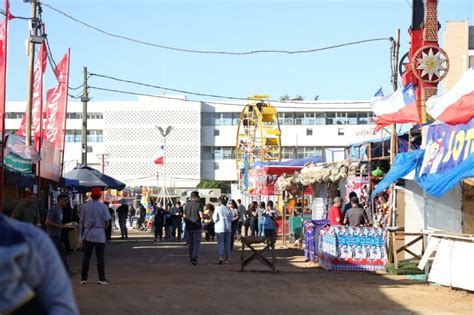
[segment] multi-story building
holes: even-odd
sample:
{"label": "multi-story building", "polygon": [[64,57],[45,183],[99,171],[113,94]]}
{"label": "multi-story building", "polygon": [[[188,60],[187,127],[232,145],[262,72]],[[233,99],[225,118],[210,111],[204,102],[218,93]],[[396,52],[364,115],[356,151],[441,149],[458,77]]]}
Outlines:
{"label": "multi-story building", "polygon": [[[90,101],[88,108],[88,165],[96,168],[132,186],[157,186],[157,175],[161,183],[164,166],[158,166],[153,163],[163,142],[163,138],[157,128],[170,126],[174,128],[167,137],[166,153],[167,183],[169,187],[184,188],[194,188],[200,180],[205,178],[221,181],[236,181],[237,175],[235,157],[236,136],[240,113],[246,101],[238,103],[189,101],[182,97],[164,96],[166,97],[140,97],[134,101]],[[323,160],[343,159],[343,148],[352,143],[362,141],[379,136],[373,134],[373,115],[369,101],[303,101],[301,102],[276,102],[271,104],[278,108],[278,118],[281,130],[282,159],[298,159],[315,156],[321,156]],[[81,162],[81,132],[82,102],[69,102],[68,108],[64,170],[68,171]],[[24,102],[7,102],[6,129],[13,131],[18,130],[23,114]]]}
{"label": "multi-story building", "polygon": [[469,22],[467,19],[463,21],[448,21],[443,35],[442,47],[447,52],[450,62],[450,69],[446,77],[442,82],[444,92],[445,91],[451,89],[453,86],[470,67],[474,67],[474,26],[469,26]]}

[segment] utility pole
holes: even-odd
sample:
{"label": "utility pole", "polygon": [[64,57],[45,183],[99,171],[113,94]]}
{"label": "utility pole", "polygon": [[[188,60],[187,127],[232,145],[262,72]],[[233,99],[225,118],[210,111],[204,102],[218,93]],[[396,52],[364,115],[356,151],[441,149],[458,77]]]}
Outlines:
{"label": "utility pole", "polygon": [[83,67],[83,93],[81,97],[81,100],[83,104],[82,113],[82,136],[81,140],[82,148],[82,159],[81,161],[82,165],[87,166],[87,107],[89,99],[88,94],[88,87],[87,83],[88,77],[87,67]]}
{"label": "utility pole", "polygon": [[[397,28],[396,37],[393,43],[392,70],[392,79],[391,79],[394,92],[398,89],[398,67],[399,59],[400,37],[400,29]],[[395,184],[391,184],[391,205],[389,208],[388,226],[391,227],[396,225],[395,214],[396,201],[396,197]],[[396,124],[393,124],[391,129],[390,148],[390,164],[393,165],[394,160],[397,149],[397,143]],[[397,269],[397,261],[396,252],[394,249],[396,246],[396,240],[395,233],[391,232],[388,239],[389,243],[389,262],[395,261],[395,266]]]}
{"label": "utility pole", "polygon": [[35,47],[35,43],[33,40],[33,36],[37,36],[38,25],[37,16],[37,0],[31,0],[31,7],[32,13],[31,26],[30,33],[28,41],[28,58],[29,56],[28,65],[28,70],[27,93],[26,116],[26,135],[25,133],[26,146],[31,146],[31,134],[32,112],[33,83],[34,75],[34,69]]}

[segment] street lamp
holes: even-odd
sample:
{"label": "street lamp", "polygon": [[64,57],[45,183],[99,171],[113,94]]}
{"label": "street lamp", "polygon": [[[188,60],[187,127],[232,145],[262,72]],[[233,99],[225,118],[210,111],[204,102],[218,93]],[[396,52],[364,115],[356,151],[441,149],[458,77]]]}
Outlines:
{"label": "street lamp", "polygon": [[164,201],[165,205],[167,201],[172,202],[170,195],[167,189],[166,182],[166,178],[167,170],[166,165],[167,159],[166,138],[170,133],[173,129],[173,127],[169,126],[164,129],[162,127],[155,125],[155,127],[160,133],[163,138],[163,186],[158,196],[157,200],[161,202]]}

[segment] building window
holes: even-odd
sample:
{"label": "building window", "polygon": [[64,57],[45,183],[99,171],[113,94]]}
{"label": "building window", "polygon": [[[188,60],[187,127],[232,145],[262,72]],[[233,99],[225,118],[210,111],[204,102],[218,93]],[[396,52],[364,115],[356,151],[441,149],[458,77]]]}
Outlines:
{"label": "building window", "polygon": [[336,123],[336,113],[332,112],[328,112],[326,115],[326,124],[329,125],[335,125]]}
{"label": "building window", "polygon": [[93,151],[93,147],[91,146],[87,146],[87,153],[92,153]]}
{"label": "building window", "polygon": [[344,128],[338,128],[338,136],[344,136]]}
{"label": "building window", "polygon": [[215,115],[215,125],[218,126],[228,126],[232,125],[233,121],[232,117],[232,113],[214,113]]}
{"label": "building window", "polygon": [[214,162],[214,168],[215,170],[219,170],[219,163],[218,162]]}
{"label": "building window", "polygon": [[88,130],[87,133],[87,141],[90,142],[103,142],[103,130]]}
{"label": "building window", "polygon": [[304,117],[304,113],[295,113],[294,116],[295,114],[294,124],[297,125],[303,125]]}
{"label": "building window", "polygon": [[214,129],[214,136],[219,136],[220,134],[220,130],[218,129]]}
{"label": "building window", "polygon": [[278,115],[279,124],[282,125],[294,125],[294,113],[290,112],[279,112]]}
{"label": "building window", "polygon": [[358,123],[358,113],[356,112],[348,112],[347,115],[347,124],[352,125],[357,125]]}
{"label": "building window", "polygon": [[306,131],[306,135],[308,136],[312,136],[313,134],[313,129],[311,128],[307,128]]}
{"label": "building window", "polygon": [[469,65],[470,69],[472,67],[474,67],[474,56],[469,56]]}
{"label": "building window", "polygon": [[[99,120],[103,119],[103,114],[101,113],[88,113],[87,115],[88,119],[101,119]],[[81,117],[82,119],[82,115],[81,113]]]}
{"label": "building window", "polygon": [[7,112],[9,113],[5,113],[5,118],[8,119],[22,119],[24,115],[24,113],[22,112]]}
{"label": "building window", "polygon": [[240,117],[240,113],[236,112],[235,112],[233,113],[232,114],[232,124],[234,125],[238,125],[239,123]]}

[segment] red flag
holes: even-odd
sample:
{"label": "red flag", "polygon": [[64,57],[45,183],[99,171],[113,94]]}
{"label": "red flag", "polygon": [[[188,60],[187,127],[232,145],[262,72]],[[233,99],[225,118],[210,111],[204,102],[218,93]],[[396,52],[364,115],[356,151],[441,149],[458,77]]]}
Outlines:
{"label": "red flag", "polygon": [[163,146],[161,146],[158,153],[158,157],[154,160],[154,163],[158,165],[163,165],[164,163],[164,150]]}
{"label": "red flag", "polygon": [[42,127],[44,127],[43,138],[47,141],[54,143],[56,147],[63,149],[64,139],[63,135],[66,115],[68,90],[69,62],[69,50],[57,65],[55,73],[59,83],[56,87],[47,91],[45,111],[46,117]]}
{"label": "red flag", "polygon": [[7,39],[8,21],[13,18],[9,11],[9,4],[8,0],[5,0],[5,5],[6,17],[0,24],[0,129],[2,133],[1,144],[2,160],[3,162],[3,145],[4,141],[5,121],[5,114],[6,92],[6,77],[7,55]]}
{"label": "red flag", "polygon": [[[8,21],[14,17],[10,13],[8,0],[5,0],[5,9],[6,17],[4,21],[0,23],[0,129],[1,135],[0,142],[0,161],[2,165],[0,168],[0,200],[4,201],[3,200],[3,183],[4,179],[3,164],[4,159],[3,156],[4,147],[5,131],[5,115],[6,93],[6,85],[7,51],[7,41]],[[3,212],[3,202],[0,202],[0,212]]]}
{"label": "red flag", "polygon": [[[40,135],[41,116],[43,96],[43,76],[46,68],[47,62],[47,53],[44,41],[40,46],[37,59],[35,64],[34,73],[33,91],[32,104],[32,115],[31,130],[35,140],[35,145],[37,146]],[[22,121],[20,128],[16,133],[17,135],[26,136],[26,115],[24,115]]]}

